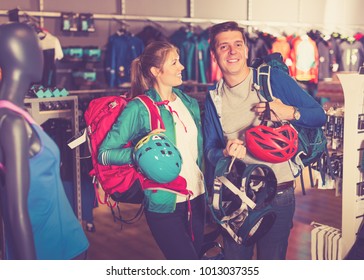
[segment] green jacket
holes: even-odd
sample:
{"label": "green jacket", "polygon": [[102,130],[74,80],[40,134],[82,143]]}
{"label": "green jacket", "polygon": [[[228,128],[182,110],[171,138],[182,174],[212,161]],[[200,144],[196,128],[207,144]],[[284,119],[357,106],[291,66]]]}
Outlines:
{"label": "green jacket", "polygon": [[[107,165],[111,164],[114,165],[133,164],[132,154],[133,152],[133,147],[127,148],[122,147],[131,140],[134,146],[139,140],[150,132],[149,121],[149,116],[147,111],[143,104],[137,99],[132,99],[127,105],[105,138],[99,149],[98,160],[100,164]],[[179,89],[173,88],[173,92],[180,98],[189,111],[196,124],[198,132],[198,160],[197,164],[202,168],[202,161],[203,143],[200,112],[199,106],[197,100],[185,94]],[[163,106],[159,107],[166,131],[164,133],[169,139],[171,141],[176,144],[175,130],[173,117],[169,110]],[[159,95],[153,88],[144,93],[156,102],[162,101]]]}

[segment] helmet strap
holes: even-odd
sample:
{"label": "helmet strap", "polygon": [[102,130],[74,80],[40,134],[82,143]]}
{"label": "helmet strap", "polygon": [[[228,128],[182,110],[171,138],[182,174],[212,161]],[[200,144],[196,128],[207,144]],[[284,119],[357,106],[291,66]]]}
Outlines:
{"label": "helmet strap", "polygon": [[[265,106],[266,105],[264,112],[263,110],[263,115],[262,120],[260,124],[261,125],[268,126],[268,121],[271,121],[271,112],[274,115],[277,120],[277,122],[273,122],[273,123],[277,123],[281,124],[282,122],[282,121],[273,109],[272,111],[269,104],[269,102],[265,102]],[[273,125],[273,127],[276,127],[276,125]]]}

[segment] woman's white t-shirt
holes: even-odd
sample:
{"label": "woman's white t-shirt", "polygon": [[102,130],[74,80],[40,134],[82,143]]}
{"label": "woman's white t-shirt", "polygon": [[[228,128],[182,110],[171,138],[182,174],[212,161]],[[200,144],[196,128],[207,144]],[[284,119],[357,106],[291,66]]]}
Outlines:
{"label": "woman's white t-shirt", "polygon": [[[166,105],[167,109],[171,111],[175,125],[176,146],[180,153],[182,158],[182,166],[180,175],[186,179],[187,183],[187,189],[192,192],[191,200],[192,199],[199,195],[204,193],[203,175],[197,163],[198,155],[198,146],[197,139],[198,133],[196,125],[190,113],[179,97],[175,100],[170,102]],[[177,202],[181,202],[187,199],[183,196],[177,196]]]}

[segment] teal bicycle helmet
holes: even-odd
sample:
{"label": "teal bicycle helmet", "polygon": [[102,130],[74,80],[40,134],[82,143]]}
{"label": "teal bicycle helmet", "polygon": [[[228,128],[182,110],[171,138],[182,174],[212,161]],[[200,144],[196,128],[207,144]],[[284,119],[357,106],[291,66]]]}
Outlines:
{"label": "teal bicycle helmet", "polygon": [[181,171],[182,163],[182,159],[180,153],[174,144],[162,133],[151,133],[141,139],[136,145],[134,149],[133,157],[136,164],[139,168],[142,174],[147,177],[147,178],[159,183],[168,183],[176,179]]}

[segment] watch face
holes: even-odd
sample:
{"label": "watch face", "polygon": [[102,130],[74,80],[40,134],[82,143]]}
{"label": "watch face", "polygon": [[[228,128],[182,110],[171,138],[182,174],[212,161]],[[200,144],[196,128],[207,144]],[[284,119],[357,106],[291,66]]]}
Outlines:
{"label": "watch face", "polygon": [[294,115],[295,120],[299,120],[300,116],[300,113],[298,109],[299,108],[295,108]]}

